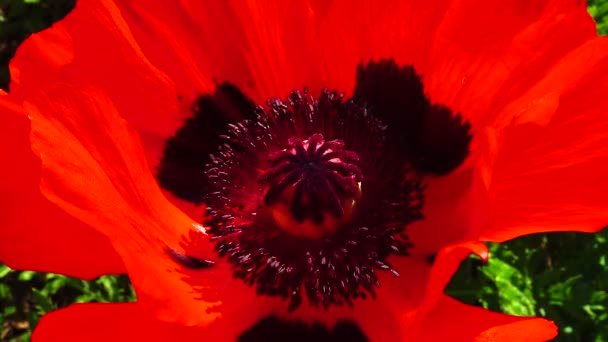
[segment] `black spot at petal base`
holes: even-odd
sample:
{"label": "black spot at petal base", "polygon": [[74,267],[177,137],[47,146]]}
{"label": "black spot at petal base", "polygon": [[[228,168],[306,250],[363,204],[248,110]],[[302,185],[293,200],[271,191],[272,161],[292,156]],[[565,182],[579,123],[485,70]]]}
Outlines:
{"label": "black spot at petal base", "polygon": [[471,127],[469,123],[464,120],[460,114],[455,114],[448,107],[438,104],[433,104],[430,99],[425,96],[422,79],[416,72],[412,66],[399,66],[392,59],[358,65],[356,79],[356,85],[353,98],[366,104],[373,110],[374,114],[385,122],[388,126],[388,134],[390,139],[401,146],[403,150],[407,154],[416,170],[422,173],[437,175],[445,175],[455,169],[465,160],[469,153],[469,146],[471,139],[470,131]]}
{"label": "black spot at petal base", "polygon": [[337,341],[360,342],[367,342],[369,340],[357,325],[352,322],[346,321],[338,322],[335,327],[331,330],[320,324],[316,323],[309,325],[299,322],[292,322],[280,320],[274,316],[270,316],[262,320],[242,334],[237,341],[242,342],[257,342],[261,341],[270,342],[288,341],[293,342],[332,342]]}
{"label": "black spot at petal base", "polygon": [[361,100],[369,105],[377,117],[389,125],[389,129],[394,134],[407,138],[412,136],[430,105],[428,100],[424,95],[422,80],[411,65],[399,66],[392,60],[383,60],[379,62],[370,62],[366,65],[359,65],[356,74],[356,85],[353,98]]}
{"label": "black spot at petal base", "polygon": [[414,161],[417,168],[422,171],[438,175],[445,175],[455,169],[465,160],[469,153],[469,145],[472,137],[469,133],[471,125],[463,119],[460,114],[454,115],[450,109],[441,105],[432,105],[425,114],[418,131],[411,143],[414,151],[417,151]]}
{"label": "black spot at petal base", "polygon": [[165,251],[172,260],[178,264],[187,268],[192,269],[206,269],[211,267],[215,265],[215,262],[208,260],[199,259],[191,256],[186,255],[182,253],[171,247],[166,247]]}
{"label": "black spot at petal base", "polygon": [[192,107],[193,117],[187,119],[182,127],[170,138],[166,142],[157,174],[157,178],[161,187],[170,191],[180,198],[198,204],[202,203],[202,197],[207,188],[206,178],[202,174],[205,166],[209,161],[209,155],[216,151],[221,141],[220,132],[225,132],[229,124],[245,119],[251,119],[247,115],[253,115],[255,104],[235,86],[229,83],[224,83],[217,86],[216,91],[212,94],[201,96]]}

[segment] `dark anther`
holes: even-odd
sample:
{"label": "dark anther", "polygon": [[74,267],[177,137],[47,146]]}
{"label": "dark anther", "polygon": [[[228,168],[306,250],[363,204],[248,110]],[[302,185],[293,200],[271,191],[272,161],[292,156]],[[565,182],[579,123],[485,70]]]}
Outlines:
{"label": "dark anther", "polygon": [[165,251],[173,261],[182,266],[192,269],[202,269],[209,268],[215,265],[215,262],[208,260],[204,260],[189,256],[182,253],[171,247],[166,247]]}
{"label": "dark anther", "polygon": [[257,182],[268,187],[263,199],[266,205],[271,206],[279,201],[288,188],[292,188],[290,211],[293,217],[299,222],[303,222],[305,218],[311,218],[315,224],[321,224],[324,219],[324,214],[327,210],[336,217],[343,217],[345,212],[344,202],[357,196],[363,176],[361,170],[355,164],[359,159],[355,152],[344,150],[344,142],[340,140],[325,141],[323,135],[315,134],[304,141],[295,137],[288,139],[288,148],[270,155],[270,168],[260,175]]}
{"label": "dark anther", "polygon": [[238,342],[255,342],[259,341],[272,342],[286,341],[295,342],[330,342],[337,341],[360,342],[365,342],[369,341],[363,332],[355,323],[348,321],[339,321],[334,328],[330,330],[324,326],[318,323],[310,325],[300,322],[293,322],[281,320],[273,316],[269,316],[260,321],[240,335]]}
{"label": "dark anther", "polygon": [[471,126],[459,114],[455,114],[445,106],[434,104],[425,96],[421,76],[417,74],[412,66],[399,66],[392,59],[375,62],[370,62],[366,65],[360,65],[357,70],[356,85],[353,98],[369,105],[374,113],[388,125],[388,134],[391,140],[402,146],[403,151],[407,153],[413,165],[419,172],[437,175],[446,175],[461,164],[469,154],[470,132]]}

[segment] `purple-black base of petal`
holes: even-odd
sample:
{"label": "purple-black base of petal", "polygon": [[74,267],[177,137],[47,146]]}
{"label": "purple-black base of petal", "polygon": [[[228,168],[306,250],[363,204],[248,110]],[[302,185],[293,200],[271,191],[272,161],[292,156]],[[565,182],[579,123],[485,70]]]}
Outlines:
{"label": "purple-black base of petal", "polygon": [[377,117],[386,123],[388,127],[387,135],[408,152],[412,165],[418,172],[436,175],[446,175],[459,166],[469,154],[469,146],[471,139],[470,124],[464,120],[460,114],[455,114],[447,107],[437,104],[433,104],[430,99],[425,96],[421,76],[417,74],[412,66],[399,66],[391,59],[377,62],[370,62],[366,65],[359,65],[356,76],[357,83],[354,92],[353,98],[367,104]]}
{"label": "purple-black base of petal", "polygon": [[205,177],[201,177],[201,172],[209,161],[209,155],[216,150],[221,141],[218,132],[226,132],[230,123],[253,117],[255,104],[236,87],[228,82],[217,86],[216,91],[212,94],[199,97],[197,101],[192,107],[193,117],[186,120],[183,126],[170,138],[166,141],[161,161],[156,176],[160,186],[170,191],[179,198],[198,204],[202,204],[202,195],[208,191]]}
{"label": "purple-black base of petal", "polygon": [[319,342],[333,342],[338,341],[361,342],[368,342],[369,340],[361,330],[355,323],[348,321],[341,321],[336,324],[334,328],[330,330],[321,324],[317,323],[310,325],[299,322],[292,322],[281,320],[272,315],[263,319],[240,335],[238,342],[255,342],[259,341],[272,342],[281,342],[285,341],[296,342],[308,342],[312,341]]}

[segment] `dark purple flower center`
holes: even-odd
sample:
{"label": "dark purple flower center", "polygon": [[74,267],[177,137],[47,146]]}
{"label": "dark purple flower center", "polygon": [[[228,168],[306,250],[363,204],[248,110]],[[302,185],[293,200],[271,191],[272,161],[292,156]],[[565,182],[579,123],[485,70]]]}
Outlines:
{"label": "dark purple flower center", "polygon": [[385,134],[386,126],[362,106],[351,100],[345,101],[342,95],[324,90],[317,100],[305,92],[294,92],[284,101],[277,99],[269,100],[267,107],[257,107],[255,118],[230,125],[217,152],[213,154],[204,172],[210,188],[202,201],[208,206],[204,223],[217,242],[215,250],[233,264],[236,277],[257,288],[257,293],[288,298],[291,310],[300,306],[302,291],[311,304],[327,308],[332,305],[352,305],[352,299],[374,296],[378,281],[374,270],[386,270],[398,274],[387,261],[389,254],[406,255],[410,244],[403,233],[406,224],[422,218],[423,186],[404,154],[388,141]]}
{"label": "dark purple flower center", "polygon": [[[333,305],[352,305],[355,299],[375,296],[375,289],[379,284],[376,271],[387,271],[399,276],[388,260],[390,255],[405,256],[412,245],[405,234],[406,225],[423,218],[421,211],[424,203],[422,177],[426,175],[445,175],[460,165],[468,153],[470,125],[445,107],[433,104],[424,95],[419,77],[411,67],[399,67],[391,61],[382,61],[359,68],[353,99],[347,99],[336,91],[323,90],[317,98],[306,92],[293,91],[286,99],[270,99],[265,106],[256,107],[236,87],[226,84],[218,86],[216,94],[202,97],[194,109],[196,115],[168,141],[158,176],[161,185],[183,198],[206,206],[206,214],[201,219],[212,236],[218,256],[232,263],[235,277],[256,288],[257,294],[282,297],[288,301],[290,310],[296,309],[306,297],[311,305],[327,308]],[[211,264],[180,255],[172,258],[186,267]]]}

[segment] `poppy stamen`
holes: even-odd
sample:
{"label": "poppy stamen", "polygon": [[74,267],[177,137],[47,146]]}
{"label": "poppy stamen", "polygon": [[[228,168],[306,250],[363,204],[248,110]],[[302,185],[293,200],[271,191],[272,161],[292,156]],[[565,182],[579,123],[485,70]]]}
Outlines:
{"label": "poppy stamen", "polygon": [[424,184],[411,166],[407,156],[386,137],[387,126],[370,112],[365,105],[344,98],[342,94],[324,89],[317,99],[305,92],[293,91],[285,100],[270,99],[266,107],[258,106],[249,118],[229,125],[227,131],[220,135],[222,142],[204,169],[205,182],[210,190],[202,197],[206,207],[204,223],[215,244],[215,251],[231,263],[235,277],[256,288],[257,294],[281,297],[289,301],[288,310],[296,310],[303,302],[303,296],[313,306],[327,309],[331,306],[353,305],[356,299],[374,298],[379,282],[376,272],[384,271],[399,275],[387,260],[390,255],[405,256],[412,245],[404,233],[408,223],[422,219]]}

